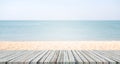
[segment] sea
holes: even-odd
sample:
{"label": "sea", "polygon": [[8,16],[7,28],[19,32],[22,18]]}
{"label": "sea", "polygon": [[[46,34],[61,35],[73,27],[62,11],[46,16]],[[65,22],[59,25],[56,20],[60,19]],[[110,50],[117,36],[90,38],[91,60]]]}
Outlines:
{"label": "sea", "polygon": [[0,41],[119,41],[120,39],[120,21],[118,20],[0,20]]}

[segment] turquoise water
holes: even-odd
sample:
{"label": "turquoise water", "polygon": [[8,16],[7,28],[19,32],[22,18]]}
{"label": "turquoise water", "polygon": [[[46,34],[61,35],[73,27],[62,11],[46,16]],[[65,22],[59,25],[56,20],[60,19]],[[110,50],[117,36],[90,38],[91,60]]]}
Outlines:
{"label": "turquoise water", "polygon": [[0,40],[21,40],[19,41],[24,40],[71,40],[69,41],[74,40],[120,40],[120,21],[94,21],[96,20],[92,21],[22,21],[18,20],[20,21],[0,21]]}

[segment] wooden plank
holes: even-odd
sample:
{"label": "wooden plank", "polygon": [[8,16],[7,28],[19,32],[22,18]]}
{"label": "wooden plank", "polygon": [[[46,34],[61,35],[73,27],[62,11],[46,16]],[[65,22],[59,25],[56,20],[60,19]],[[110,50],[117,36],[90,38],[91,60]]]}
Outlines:
{"label": "wooden plank", "polygon": [[72,50],[71,52],[73,53],[74,58],[76,62],[76,64],[83,64],[83,61],[82,60],[76,52],[77,51]]}
{"label": "wooden plank", "polygon": [[40,54],[42,53],[39,53],[43,51],[35,51],[35,52],[30,55],[30,56],[27,57],[22,61],[26,64],[30,64],[30,62],[34,59]]}
{"label": "wooden plank", "polygon": [[96,61],[97,64],[108,64],[108,62],[106,60],[102,59],[94,54],[93,52],[90,52],[90,50],[88,51],[84,51],[85,53],[95,61]]}
{"label": "wooden plank", "polygon": [[120,51],[116,50],[118,51],[115,50],[113,51],[109,51],[112,52],[112,53],[117,55],[120,56]]}
{"label": "wooden plank", "polygon": [[83,64],[89,64],[89,61],[84,57],[85,56],[81,54],[81,51],[76,50],[76,52],[79,56],[83,62]]}
{"label": "wooden plank", "polygon": [[1,51],[0,58],[0,59],[3,58],[7,57],[16,53],[18,51]]}
{"label": "wooden plank", "polygon": [[26,52],[24,51],[14,51],[13,50],[14,54],[8,56],[1,59],[0,60],[0,64],[1,62],[5,64],[6,63],[10,64],[7,62],[9,61],[16,58],[17,57],[25,53],[20,53],[22,52]]}
{"label": "wooden plank", "polygon": [[106,57],[108,57],[108,58],[117,62],[117,64],[120,64],[120,59],[114,56],[109,53],[102,51],[98,51],[96,52]]}
{"label": "wooden plank", "polygon": [[44,64],[53,64],[51,61],[53,56],[54,56],[55,51],[53,50],[52,49],[49,55],[48,55],[44,62]]}
{"label": "wooden plank", "polygon": [[38,64],[42,64],[46,62],[43,61],[45,61],[47,57],[51,54],[52,51],[50,49],[38,62]]}
{"label": "wooden plank", "polygon": [[[27,52],[25,52],[24,54],[22,54],[23,52],[22,53],[18,54],[20,56],[12,60],[9,61],[8,64],[16,64],[16,63],[19,63],[19,64],[24,64],[24,61],[28,57],[35,52],[34,51],[27,51]],[[14,56],[16,56],[15,54]],[[22,55],[21,55],[22,54]]]}
{"label": "wooden plank", "polygon": [[108,64],[116,64],[116,62],[112,60],[107,57],[100,54],[95,51],[92,51],[94,54],[102,58],[103,59],[104,59],[110,63]]}
{"label": "wooden plank", "polygon": [[57,60],[57,64],[63,64],[64,55],[63,51],[64,53],[64,50],[60,50],[59,53]]}
{"label": "wooden plank", "polygon": [[69,60],[69,64],[75,64],[75,60],[73,54],[71,50],[68,50],[67,53]]}
{"label": "wooden plank", "polygon": [[56,50],[50,62],[52,62],[52,64],[57,64],[58,54],[59,56],[59,50]]}
{"label": "wooden plank", "polygon": [[63,64],[69,64],[69,60],[68,56],[67,51],[63,51],[64,55]]}
{"label": "wooden plank", "polygon": [[31,50],[29,51],[25,50],[21,50],[7,51],[2,51],[4,50],[0,51],[0,64],[120,64],[120,50],[110,50],[106,51],[102,50],[43,50],[35,51]]}
{"label": "wooden plank", "polygon": [[117,56],[120,60],[120,53],[118,53],[118,52],[114,50],[109,50],[111,51],[103,51],[105,52],[115,56],[116,58]]}
{"label": "wooden plank", "polygon": [[92,58],[87,55],[82,51],[78,51],[88,60],[89,64],[96,64],[96,63]]}
{"label": "wooden plank", "polygon": [[42,59],[44,56],[46,54],[50,51],[47,50],[43,50],[45,51],[39,52],[40,54],[34,59],[29,63],[33,64],[38,64],[38,61]]}
{"label": "wooden plank", "polygon": [[92,54],[87,51],[83,51],[84,53],[96,62],[96,64],[102,64],[102,61],[101,61],[96,57]]}

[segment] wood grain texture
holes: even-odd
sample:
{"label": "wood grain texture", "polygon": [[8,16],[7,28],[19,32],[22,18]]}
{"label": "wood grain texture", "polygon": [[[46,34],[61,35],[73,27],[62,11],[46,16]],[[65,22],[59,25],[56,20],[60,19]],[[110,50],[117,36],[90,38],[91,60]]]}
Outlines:
{"label": "wood grain texture", "polygon": [[0,64],[120,64],[120,50],[105,50],[107,51],[103,50],[18,50],[10,51],[0,50]]}

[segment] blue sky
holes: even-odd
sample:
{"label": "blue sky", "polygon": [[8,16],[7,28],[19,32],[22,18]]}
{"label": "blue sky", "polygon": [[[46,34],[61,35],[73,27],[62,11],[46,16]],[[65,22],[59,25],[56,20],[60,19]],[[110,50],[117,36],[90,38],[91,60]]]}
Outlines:
{"label": "blue sky", "polygon": [[0,20],[120,20],[120,0],[0,0]]}

